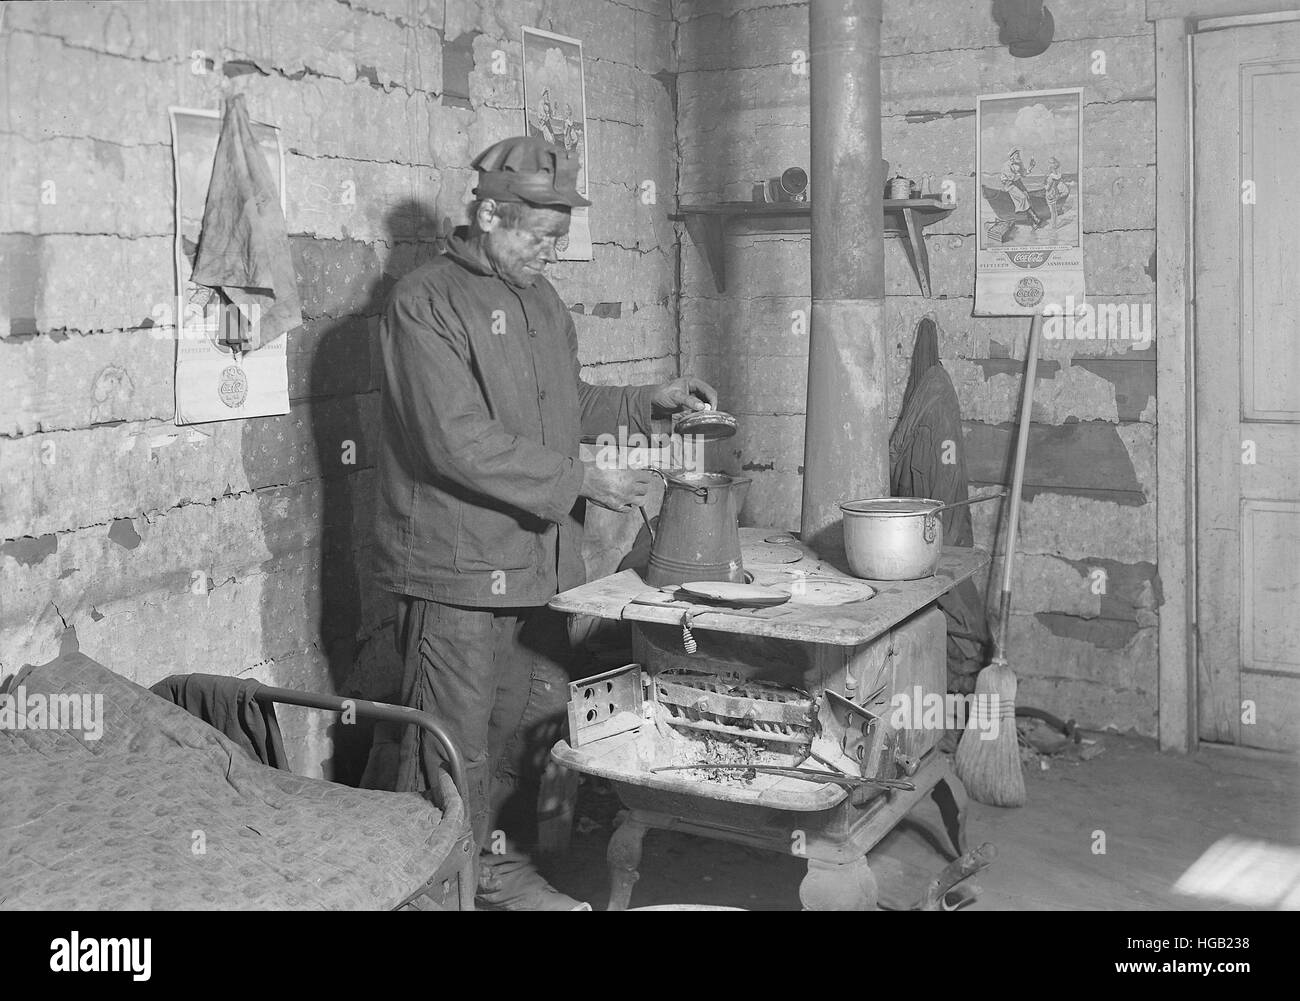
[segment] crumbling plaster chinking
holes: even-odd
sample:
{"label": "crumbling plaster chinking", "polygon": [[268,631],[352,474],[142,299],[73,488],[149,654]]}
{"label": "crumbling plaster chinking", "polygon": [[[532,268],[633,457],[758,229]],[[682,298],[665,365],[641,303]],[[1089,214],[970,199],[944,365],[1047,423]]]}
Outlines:
{"label": "crumbling plaster chinking", "polygon": [[[435,250],[436,240],[462,219],[474,177],[467,164],[478,150],[522,128],[519,29],[524,23],[579,37],[585,42],[595,261],[555,266],[553,281],[574,312],[587,379],[596,382],[650,382],[676,374],[675,233],[665,217],[676,175],[672,105],[661,76],[675,70],[668,6],[655,1],[278,0],[200,3],[7,5],[0,40],[6,75],[0,110],[8,158],[0,234],[0,476],[0,676],[53,657],[71,630],[85,652],[143,685],[180,670],[252,676],[274,684],[383,697],[394,695],[388,601],[369,584],[370,514],[379,376],[373,352],[375,321],[391,283]],[[189,427],[172,424],[172,188],[167,106],[216,109],[226,93],[244,93],[252,116],[281,128],[287,178],[288,222],[306,324],[290,335],[290,415]],[[335,771],[351,738],[319,715],[285,711],[286,734],[294,767],[309,774]],[[647,179],[658,186],[658,203],[641,200]]]}

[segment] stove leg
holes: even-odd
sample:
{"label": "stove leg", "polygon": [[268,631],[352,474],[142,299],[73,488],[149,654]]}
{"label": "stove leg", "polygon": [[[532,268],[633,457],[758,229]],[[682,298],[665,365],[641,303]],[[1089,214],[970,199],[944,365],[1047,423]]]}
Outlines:
{"label": "stove leg", "polygon": [[610,839],[607,850],[607,860],[610,874],[611,890],[607,911],[619,911],[628,909],[634,885],[639,879],[638,869],[642,854],[643,840],[649,826],[636,818],[634,811],[625,811],[620,814],[619,822]]}
{"label": "stove leg", "polygon": [[799,893],[804,909],[810,911],[877,911],[878,890],[876,880],[865,855],[849,862],[838,864],[808,859],[806,874],[801,883]]}
{"label": "stove leg", "polygon": [[969,799],[963,784],[954,774],[949,773],[932,788],[931,795],[937,805],[947,833],[956,851],[954,859],[966,854],[965,827],[968,813]]}

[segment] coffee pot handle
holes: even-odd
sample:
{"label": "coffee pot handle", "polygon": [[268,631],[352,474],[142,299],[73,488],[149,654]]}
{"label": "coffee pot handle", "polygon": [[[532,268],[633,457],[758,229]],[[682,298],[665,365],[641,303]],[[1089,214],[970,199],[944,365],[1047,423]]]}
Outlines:
{"label": "coffee pot handle", "polygon": [[671,485],[675,484],[681,488],[690,490],[696,497],[703,498],[707,504],[710,493],[707,486],[698,486],[692,487],[688,484],[671,477],[658,467],[650,467],[649,471],[658,475],[663,479],[666,489]]}

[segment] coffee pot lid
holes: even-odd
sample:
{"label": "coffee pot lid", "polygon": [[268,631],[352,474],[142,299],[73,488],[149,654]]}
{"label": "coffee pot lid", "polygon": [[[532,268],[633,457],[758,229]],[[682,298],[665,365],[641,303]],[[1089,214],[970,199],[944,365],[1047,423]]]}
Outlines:
{"label": "coffee pot lid", "polygon": [[649,471],[661,476],[665,482],[682,486],[699,491],[750,483],[750,478],[721,472],[702,472],[681,468],[666,469],[655,467]]}
{"label": "coffee pot lid", "polygon": [[697,437],[706,442],[719,440],[731,437],[736,434],[738,423],[735,416],[709,408],[688,414],[680,419],[674,429],[675,433],[682,436]]}

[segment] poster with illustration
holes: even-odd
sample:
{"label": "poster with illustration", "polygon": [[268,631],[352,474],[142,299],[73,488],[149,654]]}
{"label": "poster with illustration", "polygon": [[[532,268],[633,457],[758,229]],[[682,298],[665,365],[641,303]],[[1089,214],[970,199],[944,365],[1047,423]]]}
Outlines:
{"label": "poster with illustration", "polygon": [[[577,154],[579,161],[577,191],[588,198],[588,167],[585,92],[581,41],[536,29],[523,27],[523,96],[526,135],[537,136]],[[588,207],[573,208],[567,243],[562,240],[558,255],[561,260],[592,260],[592,248]]]}
{"label": "poster with illustration", "polygon": [[976,134],[978,200],[975,316],[1035,315],[1050,307],[1064,310],[1070,301],[1080,308],[1085,298],[1082,235],[1082,90],[1078,88],[977,97]]}
{"label": "poster with illustration", "polygon": [[[219,111],[169,108],[174,162],[175,200],[174,263],[177,294],[174,309],[160,308],[160,326],[176,323],[175,424],[190,424],[288,413],[287,332],[252,352],[236,352],[217,344],[223,325],[256,323],[258,319],[230,303],[222,304],[216,291],[191,280],[222,121]],[[252,129],[279,189],[282,210],[285,203],[284,163],[278,128],[255,122]]]}

